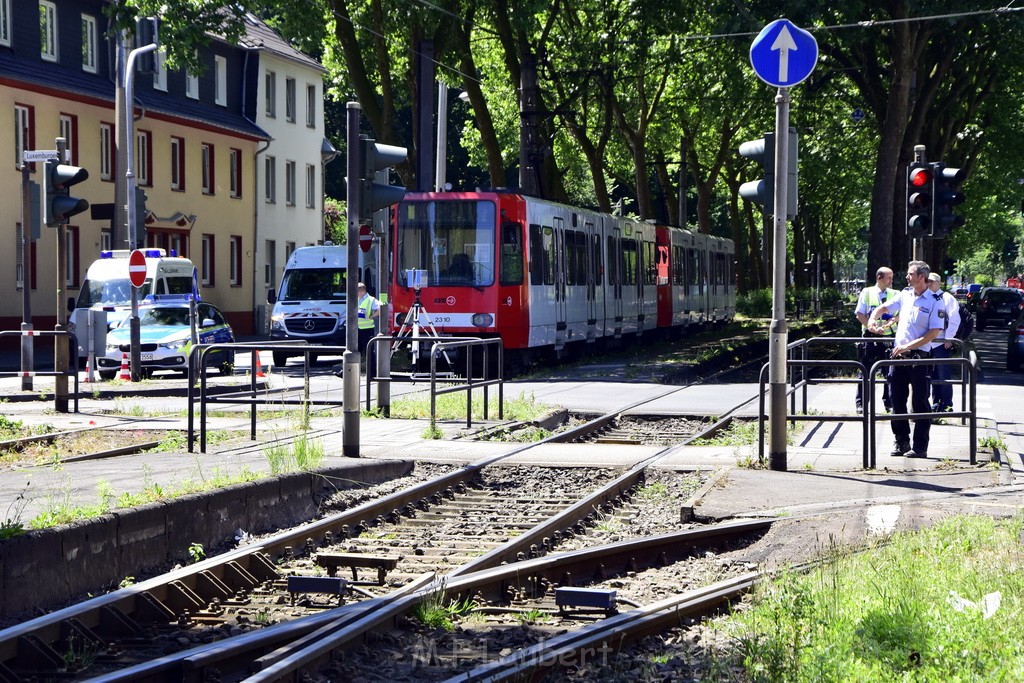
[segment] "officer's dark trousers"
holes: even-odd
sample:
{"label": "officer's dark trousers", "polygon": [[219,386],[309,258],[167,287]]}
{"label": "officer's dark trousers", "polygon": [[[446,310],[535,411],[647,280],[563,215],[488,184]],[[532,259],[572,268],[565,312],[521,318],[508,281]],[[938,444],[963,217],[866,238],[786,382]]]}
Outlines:
{"label": "officer's dark trousers", "polygon": [[[951,408],[953,404],[953,386],[949,384],[942,384],[933,386],[932,395],[933,397],[932,401],[935,408],[940,409]],[[950,380],[952,376],[952,366],[944,364],[934,366],[935,379],[944,380]],[[935,358],[950,358],[952,349],[946,349],[943,343],[932,348],[932,356]]]}
{"label": "officer's dark trousers", "polygon": [[[889,375],[890,391],[894,414],[907,414],[908,397],[912,400],[912,413],[927,413],[931,411],[929,398],[930,388],[930,370],[932,366],[927,364],[891,366]],[[916,420],[913,432],[912,448],[916,451],[927,452],[931,419]],[[911,441],[911,432],[908,420],[892,420],[892,430],[898,444]]]}
{"label": "officer's dark trousers", "polygon": [[[859,345],[858,350],[859,359],[868,370],[876,362],[888,357],[888,353],[893,346],[889,343],[876,343],[866,342]],[[891,403],[890,391],[887,379],[883,380],[883,403],[886,409],[890,409]],[[859,411],[862,404],[862,387],[859,382],[856,387],[856,406]],[[863,336],[872,337],[880,337],[883,335],[876,335],[866,331]]]}

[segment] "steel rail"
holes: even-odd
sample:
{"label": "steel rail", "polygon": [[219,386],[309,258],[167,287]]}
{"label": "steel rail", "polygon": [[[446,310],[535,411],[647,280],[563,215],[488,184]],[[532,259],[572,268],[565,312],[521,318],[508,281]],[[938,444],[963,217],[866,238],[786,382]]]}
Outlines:
{"label": "steel rail", "polygon": [[757,520],[762,526],[734,522],[708,527],[562,553],[454,577],[442,577],[428,587],[390,604],[388,609],[375,612],[316,642],[273,661],[266,659],[259,664],[270,664],[244,681],[248,683],[270,683],[274,681],[295,680],[299,672],[308,672],[327,660],[334,651],[407,613],[429,595],[438,593],[445,601],[463,595],[476,595],[499,600],[503,599],[509,587],[514,585],[534,589],[544,581],[561,582],[574,576],[583,577],[588,570],[595,579],[601,579],[607,573],[620,573],[630,569],[662,563],[667,564],[692,555],[694,551],[749,534],[764,532],[771,526],[773,520]]}

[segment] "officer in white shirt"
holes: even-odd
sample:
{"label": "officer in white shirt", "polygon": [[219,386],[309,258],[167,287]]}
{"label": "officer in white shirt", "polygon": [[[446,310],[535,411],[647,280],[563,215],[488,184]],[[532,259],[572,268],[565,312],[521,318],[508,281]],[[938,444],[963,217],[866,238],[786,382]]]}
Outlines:
{"label": "officer in white shirt", "polygon": [[[940,341],[954,338],[959,328],[961,320],[959,309],[959,303],[950,293],[941,290],[941,278],[938,273],[933,272],[928,275],[928,287],[935,299],[942,304],[944,311],[939,314],[944,316],[945,325],[943,332],[938,336]],[[949,384],[935,384],[932,388],[932,407],[934,412],[944,412],[952,410],[953,400],[953,387]],[[933,348],[932,353],[934,358],[951,358],[952,342],[937,343]],[[941,364],[935,366],[935,379],[946,381],[950,380],[952,376],[952,366]]]}
{"label": "officer in white shirt", "polygon": [[[877,332],[881,327],[881,316],[886,313],[900,313],[891,354],[892,359],[930,359],[934,341],[945,328],[944,308],[928,289],[927,278],[930,271],[928,264],[922,261],[910,261],[906,277],[909,286],[896,297],[875,308],[869,319],[868,329]],[[892,366],[889,375],[891,397],[894,414],[906,414],[908,398],[912,399],[913,413],[931,413],[930,396],[930,364],[919,363]],[[892,428],[895,438],[895,447],[890,455],[923,458],[927,458],[931,419],[916,419],[911,443],[910,423],[906,420],[892,420]]]}
{"label": "officer in white shirt", "polygon": [[[867,330],[868,317],[876,307],[890,298],[898,295],[898,291],[891,287],[894,273],[890,267],[882,266],[876,271],[876,285],[865,288],[861,291],[854,314],[862,326],[862,337],[876,337],[891,338],[895,331],[895,317],[885,313],[882,317],[883,330],[879,334]],[[859,345],[859,359],[868,370],[876,362],[888,356],[891,345],[875,342],[865,342]],[[891,404],[887,380],[883,386],[883,401],[886,411],[891,411]],[[858,382],[856,392],[856,408],[859,413],[862,409],[861,384]]]}

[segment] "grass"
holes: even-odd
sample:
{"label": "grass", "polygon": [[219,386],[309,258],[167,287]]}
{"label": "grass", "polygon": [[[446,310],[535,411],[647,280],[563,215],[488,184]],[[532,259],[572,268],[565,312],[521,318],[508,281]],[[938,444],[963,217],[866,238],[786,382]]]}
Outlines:
{"label": "grass", "polygon": [[324,456],[324,450],[322,442],[318,440],[311,440],[303,434],[296,437],[289,446],[274,444],[264,448],[263,453],[268,462],[272,474],[277,475],[288,472],[313,470],[321,466]]}
{"label": "grass", "polygon": [[527,611],[521,612],[516,614],[516,619],[524,625],[532,625],[542,623],[547,623],[553,621],[552,616],[548,613],[542,610],[534,608]]}
{"label": "grass", "polygon": [[439,628],[447,632],[454,630],[456,621],[473,613],[477,608],[477,603],[470,598],[459,601],[453,599],[446,604],[444,590],[441,589],[430,593],[419,603],[413,609],[412,616],[426,626],[435,629]]}
{"label": "grass", "polygon": [[[505,397],[503,420],[528,422],[536,419],[549,410],[548,406],[537,403],[533,394],[528,395],[524,393],[515,398]],[[392,400],[390,417],[401,419],[421,419],[430,417],[430,397],[404,396]],[[437,395],[436,406],[436,420],[453,420],[466,419],[466,394],[461,392]],[[473,391],[472,414],[474,420],[483,420],[483,400],[482,391]],[[489,401],[489,417],[496,420],[498,413],[497,392],[492,390]]]}
{"label": "grass", "polygon": [[531,443],[543,440],[553,434],[549,430],[539,427],[530,425],[517,429],[502,428],[493,432],[480,440],[484,441],[501,442],[524,443]]}
{"label": "grass", "polygon": [[649,501],[658,501],[670,497],[670,492],[667,485],[661,482],[654,482],[637,489],[636,498]]}
{"label": "grass", "polygon": [[[755,446],[758,441],[758,424],[756,420],[737,420],[733,419],[727,427],[712,438],[703,438],[695,440],[691,445],[708,446],[725,446],[730,447]],[[801,428],[797,423],[790,423],[788,429],[787,441],[791,446],[793,442],[793,434]],[[769,437],[768,432],[769,426],[766,421],[766,443]]]}
{"label": "grass", "polygon": [[728,652],[717,650],[712,657],[713,668],[742,667],[742,673],[731,679],[757,681],[999,681],[1024,680],[1024,645],[1019,634],[1024,595],[1024,547],[1021,543],[1024,515],[1008,521],[972,516],[952,517],[923,532],[894,534],[887,543],[856,555],[833,550],[817,570],[803,575],[787,574],[759,589],[749,610],[718,620],[714,627],[732,640]]}

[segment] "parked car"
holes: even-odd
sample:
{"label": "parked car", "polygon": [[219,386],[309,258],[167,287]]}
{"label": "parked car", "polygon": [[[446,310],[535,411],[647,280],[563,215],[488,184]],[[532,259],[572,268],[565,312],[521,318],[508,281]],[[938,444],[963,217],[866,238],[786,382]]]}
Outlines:
{"label": "parked car", "polygon": [[1015,371],[1020,371],[1024,357],[1024,312],[1022,312],[1010,326],[1008,335],[1007,354],[1007,360],[1006,365],[1008,370]]}
{"label": "parked car", "polygon": [[966,301],[969,296],[969,289],[966,287],[958,287],[953,290],[953,295],[957,300]]}
{"label": "parked car", "polygon": [[987,287],[982,291],[976,314],[976,326],[978,330],[983,331],[987,325],[996,322],[1007,324],[1015,320],[1024,309],[1024,293],[1015,288],[1003,287]]}
{"label": "parked car", "polygon": [[[159,370],[173,370],[188,375],[188,353],[191,339],[190,308],[187,297],[169,297],[170,299],[139,307],[142,370],[146,375]],[[121,366],[123,354],[130,353],[130,317],[107,333],[106,354],[97,358],[97,368],[102,379],[113,379]],[[210,303],[200,302],[196,303],[198,339],[200,343],[230,343],[234,341],[233,331],[220,311]],[[218,368],[221,374],[232,375],[234,368],[234,352],[230,350],[215,350],[207,353],[204,358],[204,366]]]}

